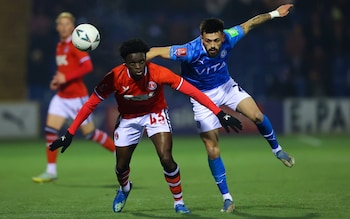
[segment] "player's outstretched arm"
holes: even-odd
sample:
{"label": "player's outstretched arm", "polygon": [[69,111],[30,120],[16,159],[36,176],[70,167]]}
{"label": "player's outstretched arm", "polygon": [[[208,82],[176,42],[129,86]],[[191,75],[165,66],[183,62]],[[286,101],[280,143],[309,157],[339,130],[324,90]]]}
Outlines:
{"label": "player's outstretched arm", "polygon": [[275,10],[268,13],[261,14],[256,16],[241,24],[240,25],[243,29],[245,34],[246,34],[251,30],[257,26],[276,17],[284,17],[289,14],[289,11],[292,6],[293,8],[293,4],[284,4],[286,5],[282,5]]}
{"label": "player's outstretched arm", "polygon": [[150,48],[149,52],[147,52],[146,56],[146,60],[149,60],[159,56],[166,59],[170,59],[170,46],[166,47],[154,47]]}

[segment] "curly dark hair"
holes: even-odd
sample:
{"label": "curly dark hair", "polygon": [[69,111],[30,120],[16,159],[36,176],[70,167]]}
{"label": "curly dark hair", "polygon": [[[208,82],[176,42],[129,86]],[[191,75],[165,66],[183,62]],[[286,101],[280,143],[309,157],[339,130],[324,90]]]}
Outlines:
{"label": "curly dark hair", "polygon": [[221,19],[215,18],[210,18],[203,20],[200,25],[200,32],[203,36],[203,33],[208,33],[223,32],[224,27],[224,23]]}
{"label": "curly dark hair", "polygon": [[146,43],[140,39],[133,39],[123,42],[119,50],[120,52],[121,57],[125,60],[126,56],[132,53],[137,53],[141,52],[146,54],[149,50],[150,49]]}

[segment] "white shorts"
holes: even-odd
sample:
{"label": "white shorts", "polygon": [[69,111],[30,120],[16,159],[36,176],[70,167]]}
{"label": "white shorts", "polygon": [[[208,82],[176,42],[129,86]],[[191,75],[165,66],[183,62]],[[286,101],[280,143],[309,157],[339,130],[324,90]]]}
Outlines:
{"label": "white shorts", "polygon": [[167,109],[163,109],[160,113],[152,113],[142,116],[130,119],[126,119],[120,118],[119,119],[118,123],[114,132],[114,144],[119,147],[129,146],[133,144],[138,144],[142,137],[144,130],[146,130],[148,137],[150,137],[157,133],[164,132],[172,132],[172,130]]}
{"label": "white shorts", "polygon": [[[228,82],[216,88],[206,91],[202,91],[218,106],[224,105],[230,108],[236,112],[237,105],[244,99],[251,96],[245,91],[231,78]],[[202,105],[195,100],[191,98],[191,102],[193,105],[194,118],[197,123],[197,131],[200,133],[205,132],[216,129],[222,127],[217,117],[213,114],[211,110]]]}
{"label": "white shorts", "polygon": [[[67,119],[69,118],[73,120],[83,105],[88,99],[88,96],[77,98],[63,98],[59,96],[57,94],[51,99],[48,110],[48,114],[58,115]],[[90,114],[90,116],[80,125],[82,125],[86,124],[92,121],[92,114]]]}

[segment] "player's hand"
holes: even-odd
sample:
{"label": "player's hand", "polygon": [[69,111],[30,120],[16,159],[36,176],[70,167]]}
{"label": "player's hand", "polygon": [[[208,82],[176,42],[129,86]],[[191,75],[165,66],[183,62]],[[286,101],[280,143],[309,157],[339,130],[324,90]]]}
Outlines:
{"label": "player's hand", "polygon": [[49,145],[49,149],[50,151],[54,151],[59,148],[62,147],[61,152],[62,153],[66,150],[71,143],[72,141],[73,135],[68,132],[70,131],[67,131],[66,134],[57,139],[51,144]]}
{"label": "player's hand", "polygon": [[283,17],[289,14],[289,11],[292,6],[293,8],[293,4],[284,4],[286,5],[282,5],[276,9],[279,13],[280,17]]}
{"label": "player's hand", "polygon": [[55,76],[54,77],[58,82],[60,85],[63,84],[65,84],[67,82],[66,78],[64,74],[60,72],[57,72]]}
{"label": "player's hand", "polygon": [[242,130],[242,126],[241,121],[230,115],[221,110],[216,116],[218,117],[221,124],[225,129],[228,134],[230,132],[229,127],[231,127],[234,131],[238,133],[238,132]]}
{"label": "player's hand", "polygon": [[59,87],[60,86],[56,78],[55,77],[51,80],[50,85],[50,89],[53,90],[57,90]]}

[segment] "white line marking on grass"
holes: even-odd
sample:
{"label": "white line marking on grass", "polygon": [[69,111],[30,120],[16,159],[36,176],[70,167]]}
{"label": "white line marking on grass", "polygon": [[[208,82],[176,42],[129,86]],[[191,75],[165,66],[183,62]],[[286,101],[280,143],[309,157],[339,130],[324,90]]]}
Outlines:
{"label": "white line marking on grass", "polygon": [[318,147],[322,146],[322,141],[320,139],[313,137],[305,135],[300,135],[298,138],[300,141],[305,143],[314,147]]}

